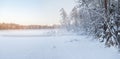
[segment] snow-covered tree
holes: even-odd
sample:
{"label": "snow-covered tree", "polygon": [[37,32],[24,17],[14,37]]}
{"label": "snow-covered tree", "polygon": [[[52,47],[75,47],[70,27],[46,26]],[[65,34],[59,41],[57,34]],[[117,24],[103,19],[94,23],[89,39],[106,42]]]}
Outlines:
{"label": "snow-covered tree", "polygon": [[67,30],[68,28],[69,21],[68,23],[68,17],[66,12],[62,7],[60,10],[61,14],[60,12],[61,18],[61,23],[62,27],[66,28]]}
{"label": "snow-covered tree", "polygon": [[76,32],[83,30],[88,34],[92,35],[98,38],[99,38],[100,41],[105,43],[105,45],[109,47],[111,46],[115,46],[119,48],[120,50],[120,0],[77,0],[76,2],[77,6],[76,4],[75,6],[72,10],[69,16],[66,16],[66,12],[65,14],[64,10],[62,10],[62,15],[65,17],[61,17],[66,21],[62,22],[65,23],[64,25],[68,26],[70,29],[75,31]]}

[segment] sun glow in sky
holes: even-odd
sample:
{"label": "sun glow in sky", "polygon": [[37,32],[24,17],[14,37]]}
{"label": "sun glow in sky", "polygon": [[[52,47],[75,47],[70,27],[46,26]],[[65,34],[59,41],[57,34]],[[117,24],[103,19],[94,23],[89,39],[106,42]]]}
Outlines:
{"label": "sun glow in sky", "polygon": [[37,24],[44,25],[55,24],[59,24],[60,19],[60,15],[58,14],[60,14],[59,10],[62,8],[63,8],[68,12],[70,12],[74,5],[74,0],[0,0],[0,24],[1,22],[10,23],[14,23],[27,25],[30,24]]}

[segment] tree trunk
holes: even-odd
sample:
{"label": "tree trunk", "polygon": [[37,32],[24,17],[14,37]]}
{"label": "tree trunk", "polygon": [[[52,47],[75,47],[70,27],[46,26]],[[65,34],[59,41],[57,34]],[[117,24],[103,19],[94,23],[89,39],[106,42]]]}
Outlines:
{"label": "tree trunk", "polygon": [[106,12],[107,10],[107,4],[108,0],[104,0],[104,5]]}

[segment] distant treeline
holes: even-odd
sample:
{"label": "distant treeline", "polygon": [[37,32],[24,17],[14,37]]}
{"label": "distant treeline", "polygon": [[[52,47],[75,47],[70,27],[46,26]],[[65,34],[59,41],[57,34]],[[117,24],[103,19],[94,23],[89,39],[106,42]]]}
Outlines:
{"label": "distant treeline", "polygon": [[53,26],[45,25],[22,25],[11,23],[0,23],[0,30],[4,30],[15,29],[49,29],[58,28],[60,26],[58,25],[51,25]]}

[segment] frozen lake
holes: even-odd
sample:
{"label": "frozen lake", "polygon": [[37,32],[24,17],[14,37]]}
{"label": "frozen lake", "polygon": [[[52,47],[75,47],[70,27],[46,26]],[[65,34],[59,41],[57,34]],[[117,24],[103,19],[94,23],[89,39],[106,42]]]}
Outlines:
{"label": "frozen lake", "polygon": [[91,39],[93,38],[82,35],[77,35],[73,33],[68,32],[64,30],[52,29],[43,29],[41,30],[1,30],[0,33],[0,59],[100,59],[119,59],[120,57],[120,56],[116,51],[114,48],[103,48],[105,47],[101,44],[95,41],[92,42]]}

